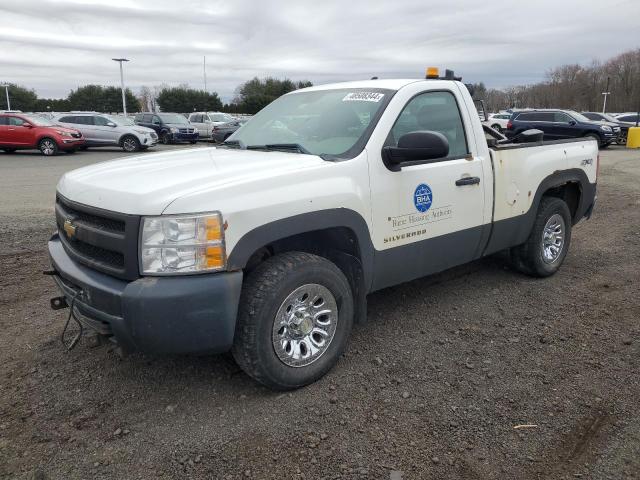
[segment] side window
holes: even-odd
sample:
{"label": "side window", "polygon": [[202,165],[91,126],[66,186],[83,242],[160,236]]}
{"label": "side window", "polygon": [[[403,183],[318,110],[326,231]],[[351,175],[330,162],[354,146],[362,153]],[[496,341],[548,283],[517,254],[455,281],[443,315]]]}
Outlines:
{"label": "side window", "polygon": [[143,123],[148,123],[148,124],[152,122],[152,119],[153,115],[149,114],[145,114],[143,117]]}
{"label": "side window", "polygon": [[75,116],[77,117],[72,117],[74,118],[74,122],[73,123],[81,125],[91,125],[93,124],[90,117],[86,116]]}
{"label": "side window", "polygon": [[0,116],[0,126],[4,126],[8,125],[8,117]]}
{"label": "side window", "polygon": [[554,115],[554,121],[558,123],[568,123],[572,120],[570,116],[564,113],[560,112],[555,112]]}
{"label": "side window", "polygon": [[555,114],[552,112],[541,112],[537,114],[538,118],[538,121],[545,122],[555,122]]}
{"label": "side window", "polygon": [[427,130],[442,133],[449,141],[449,154],[446,158],[453,158],[465,156],[469,153],[462,120],[458,106],[453,94],[449,92],[427,92],[418,95],[409,101],[399,116],[391,130],[388,140],[387,145],[397,145],[399,138],[408,133],[415,131]]}
{"label": "side window", "polygon": [[108,124],[109,122],[106,118],[99,116],[93,116],[93,124],[97,126],[107,126],[107,122]]}
{"label": "side window", "polygon": [[159,125],[161,124],[160,117],[156,115],[153,115],[152,119],[152,123],[155,124]]}
{"label": "side window", "polygon": [[69,116],[64,116],[66,117],[61,117],[59,120],[59,122],[66,123],[76,123],[75,121],[75,117]]}
{"label": "side window", "polygon": [[21,126],[25,124],[26,122],[22,119],[18,117],[8,117],[8,125],[13,126]]}

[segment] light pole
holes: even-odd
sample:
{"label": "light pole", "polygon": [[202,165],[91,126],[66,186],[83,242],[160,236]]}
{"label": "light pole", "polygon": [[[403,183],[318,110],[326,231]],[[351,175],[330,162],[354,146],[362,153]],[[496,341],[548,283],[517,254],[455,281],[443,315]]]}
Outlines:
{"label": "light pole", "polygon": [[609,87],[610,83],[610,77],[607,77],[607,82],[605,92],[601,92],[604,97],[603,105],[603,109],[602,113],[604,114],[606,113],[606,109],[607,99],[608,95],[610,95]]}
{"label": "light pole", "polygon": [[129,60],[125,58],[112,58],[113,61],[119,62],[120,68],[121,87],[122,99],[123,109],[123,113],[126,118],[127,115],[126,105],[125,94],[125,90],[123,76],[123,62],[128,62]]}
{"label": "light pole", "polygon": [[10,102],[9,91],[8,90],[10,85],[8,84],[2,84],[4,85],[0,85],[0,86],[5,88],[7,105],[7,110],[11,110]]}

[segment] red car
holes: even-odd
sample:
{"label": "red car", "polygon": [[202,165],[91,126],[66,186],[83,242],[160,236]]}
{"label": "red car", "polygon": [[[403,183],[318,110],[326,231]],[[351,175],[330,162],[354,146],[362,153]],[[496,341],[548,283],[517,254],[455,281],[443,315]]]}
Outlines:
{"label": "red car", "polygon": [[45,118],[37,115],[10,113],[0,114],[0,150],[10,153],[20,149],[39,149],[44,156],[54,156],[60,151],[74,152],[84,144],[85,140],[79,131],[57,125]]}

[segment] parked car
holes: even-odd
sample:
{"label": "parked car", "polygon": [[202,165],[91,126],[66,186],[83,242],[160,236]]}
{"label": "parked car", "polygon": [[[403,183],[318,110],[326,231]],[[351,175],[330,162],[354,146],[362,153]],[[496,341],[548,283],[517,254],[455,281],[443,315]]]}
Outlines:
{"label": "parked car", "polygon": [[0,149],[8,153],[23,149],[39,149],[44,156],[55,156],[59,151],[74,152],[83,146],[85,141],[81,133],[75,129],[60,126],[41,116],[29,114],[0,114]]}
{"label": "parked car", "polygon": [[633,123],[633,127],[638,122],[640,117],[638,113],[625,113],[617,116],[616,117],[617,121],[628,122]]}
{"label": "parked car", "polygon": [[595,122],[575,111],[567,110],[544,109],[514,112],[507,125],[506,136],[512,137],[529,129],[537,129],[543,131],[545,140],[562,140],[572,138],[590,137],[598,141],[599,147],[604,148],[616,140],[620,133],[620,127],[615,124]]}
{"label": "parked car", "polygon": [[235,120],[230,122],[219,125],[213,126],[212,133],[212,141],[219,143],[224,142],[228,138],[237,130],[247,122],[247,120]]}
{"label": "parked car", "polygon": [[511,117],[511,113],[497,113],[489,115],[488,121],[482,122],[497,131],[502,133],[507,127],[508,122]]}
{"label": "parked car", "polygon": [[597,112],[582,112],[582,114],[590,120],[606,124],[614,124],[620,127],[620,133],[617,139],[616,138],[616,143],[622,145],[626,144],[626,141],[629,127],[635,126],[635,123],[622,121],[611,115],[605,113]]}
{"label": "parked car", "polygon": [[58,232],[49,240],[48,249],[60,297],[50,300],[55,309],[72,305],[71,315],[119,344],[122,349],[162,353],[213,353],[231,350],[242,370],[272,389],[287,390],[307,385],[325,375],[343,354],[354,322],[367,321],[367,294],[508,249],[516,269],[533,276],[548,277],[559,270],[569,250],[572,226],[591,215],[596,199],[598,148],[594,140],[543,143],[538,132],[524,132],[518,140],[535,144],[488,143],[471,96],[463,83],[450,80],[394,80],[386,79],[320,86],[298,90],[275,100],[227,140],[226,147],[150,154],[136,161],[118,160],[66,173],[58,184],[55,210]]}
{"label": "parked car", "polygon": [[95,113],[65,113],[56,115],[53,121],[61,125],[74,128],[80,131],[85,139],[85,144],[83,148],[96,147],[118,146],[128,153],[147,149],[157,144],[158,136],[154,130],[136,125],[132,119],[122,116],[117,116]]}
{"label": "parked car", "polygon": [[189,115],[189,122],[197,128],[201,139],[212,139],[213,135],[212,131],[214,126],[220,126],[235,121],[234,117],[226,113],[220,112],[194,112]]}
{"label": "parked car", "polygon": [[194,144],[198,141],[199,137],[198,130],[188,120],[185,116],[175,113],[158,113],[144,112],[135,115],[135,123],[141,126],[150,128],[154,130],[163,144],[169,144],[181,142],[188,142]]}

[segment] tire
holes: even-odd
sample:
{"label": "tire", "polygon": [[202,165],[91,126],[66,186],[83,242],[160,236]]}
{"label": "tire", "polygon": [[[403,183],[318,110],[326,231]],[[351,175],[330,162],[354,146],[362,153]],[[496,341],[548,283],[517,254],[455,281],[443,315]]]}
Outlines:
{"label": "tire", "polygon": [[602,147],[602,143],[601,139],[598,134],[594,133],[590,133],[586,135],[585,136],[584,138],[588,139],[590,138],[596,140],[598,143],[599,148]]}
{"label": "tire", "polygon": [[38,144],[38,148],[44,156],[53,156],[57,155],[58,151],[59,151],[57,143],[52,138],[46,137],[40,140]]}
{"label": "tire", "polygon": [[491,128],[501,133],[502,133],[502,128],[499,124],[495,124],[491,126]]}
{"label": "tire", "polygon": [[121,145],[122,149],[126,152],[132,153],[140,150],[141,145],[139,141],[135,136],[131,135],[126,135],[121,141]]}
{"label": "tire", "polygon": [[170,136],[167,132],[165,132],[161,134],[160,139],[162,144],[167,145],[172,144]]}
{"label": "tire", "polygon": [[197,139],[196,141],[190,141],[191,144],[196,144],[197,143]]}
{"label": "tire", "polygon": [[526,274],[538,277],[545,277],[555,274],[563,263],[570,245],[572,224],[570,211],[566,203],[561,199],[554,197],[543,197],[540,204],[532,230],[526,242],[521,245],[511,249],[511,257],[514,268]]}
{"label": "tire", "polygon": [[13,153],[17,150],[14,148],[4,148],[3,151],[8,154]]}
{"label": "tire", "polygon": [[79,147],[80,152],[81,151],[85,151],[88,150],[89,147],[87,146],[83,146]]}
{"label": "tire", "polygon": [[[353,323],[354,311],[352,291],[347,278],[337,266],[323,257],[303,252],[288,252],[270,258],[258,266],[246,279],[242,291],[232,353],[239,366],[250,376],[267,387],[276,390],[292,390],[312,383],[327,373],[335,364],[345,349]],[[276,330],[277,317],[284,319]],[[314,333],[320,327],[325,334]],[[323,302],[317,305],[312,302]],[[315,315],[308,314],[315,311]]]}
{"label": "tire", "polygon": [[227,140],[232,134],[233,133],[228,133],[224,135],[223,142]]}

